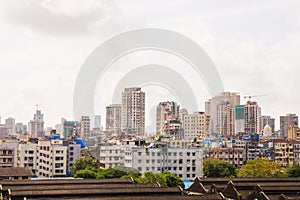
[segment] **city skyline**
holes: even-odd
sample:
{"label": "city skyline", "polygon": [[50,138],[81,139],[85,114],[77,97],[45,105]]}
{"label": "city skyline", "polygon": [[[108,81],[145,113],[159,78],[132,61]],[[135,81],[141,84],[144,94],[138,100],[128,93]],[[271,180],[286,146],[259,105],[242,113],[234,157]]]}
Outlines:
{"label": "city skyline", "polygon": [[[205,108],[203,111],[195,110],[188,112],[186,108],[183,107],[175,101],[169,100],[159,102],[156,106],[157,110],[155,112],[156,119],[155,124],[155,130],[150,132],[145,129],[146,135],[150,134],[151,135],[160,133],[163,125],[157,123],[162,123],[159,115],[165,115],[169,112],[165,110],[162,114],[160,108],[163,104],[167,108],[174,104],[177,110],[175,115],[170,115],[168,119],[163,121],[181,119],[182,121],[185,115],[192,115],[200,113],[209,115],[210,118],[215,118],[215,123],[210,119],[211,133],[221,133],[225,135],[234,135],[238,133],[240,129],[244,129],[249,131],[250,127],[246,127],[239,125],[240,113],[241,106],[244,114],[244,108],[245,110],[245,119],[247,122],[247,107],[255,105],[259,111],[250,111],[253,112],[258,112],[255,123],[257,127],[249,132],[258,133],[263,130],[264,125],[268,124],[273,132],[279,131],[285,134],[287,134],[289,124],[294,124],[294,122],[287,122],[287,124],[283,124],[285,119],[290,116],[294,117],[290,121],[294,120],[298,126],[298,122],[293,119],[298,119],[299,113],[283,113],[277,118],[274,117],[261,112],[263,109],[258,102],[245,95],[246,102],[240,102],[241,97],[239,93],[235,92],[226,91],[206,100],[205,104]],[[90,123],[90,116],[83,116],[78,120],[72,118],[67,120],[80,123],[83,118],[88,118],[90,130],[94,128],[108,131],[109,132],[114,132],[119,134],[122,130],[131,129],[132,125],[126,125],[123,121],[123,129],[122,127],[121,116],[128,112],[136,113],[140,109],[139,106],[130,111],[125,109],[127,102],[124,101],[124,92],[122,92],[124,106],[121,104],[111,104],[106,106],[106,113],[103,115],[95,115],[95,124]],[[34,135],[38,134],[35,131],[31,132],[32,122],[38,122],[40,127],[38,132],[46,132],[50,128],[56,129],[57,127],[62,125],[67,119],[63,116],[60,117],[61,121],[59,121],[53,126],[44,126],[46,123],[43,110],[36,107],[35,113],[33,113],[33,120],[22,121],[18,120],[16,116],[4,117],[0,115],[0,125],[4,125],[13,130],[18,129],[22,129],[25,125],[29,133]],[[139,102],[141,97],[141,102],[145,103],[144,100],[146,95],[142,88],[138,87],[124,88],[124,90],[128,92],[130,101],[126,100],[131,105],[133,103]],[[143,112],[144,114],[133,116],[129,121],[143,118],[143,115],[147,116],[147,113]],[[236,124],[226,124],[231,122],[237,123],[236,128],[232,128]],[[142,92],[142,97],[135,95]],[[229,121],[223,121],[225,116]],[[103,126],[101,119],[105,119]],[[118,118],[118,122],[112,122]],[[109,119],[107,122],[107,115],[109,115]],[[222,106],[227,105],[225,109]],[[118,117],[116,116],[116,112],[118,112]],[[114,110],[116,107],[118,111]],[[181,122],[183,127],[185,125]],[[231,129],[235,130],[233,133]],[[142,132],[141,136],[145,134]],[[145,126],[141,129],[144,130]],[[224,129],[229,128],[227,131]]]}
{"label": "city skyline", "polygon": [[[239,91],[241,96],[252,95],[267,95],[256,99],[264,115],[269,115],[276,119],[276,130],[279,126],[279,116],[288,113],[300,114],[300,107],[297,101],[299,97],[297,90],[300,83],[297,77],[299,71],[297,67],[300,38],[299,39],[300,19],[298,10],[299,2],[295,1],[272,1],[237,3],[231,0],[226,3],[218,3],[219,7],[215,7],[215,2],[205,1],[200,3],[193,1],[186,3],[179,1],[154,2],[150,5],[137,2],[133,4],[126,4],[119,1],[90,1],[89,5],[78,2],[72,8],[69,1],[36,2],[32,1],[20,2],[2,1],[0,5],[1,12],[0,23],[2,28],[0,54],[2,58],[0,62],[0,89],[4,92],[0,102],[0,114],[3,120],[9,117],[15,117],[17,121],[28,122],[32,117],[35,105],[39,104],[45,115],[45,127],[52,126],[59,122],[61,117],[73,120],[72,96],[76,77],[83,62],[92,51],[107,38],[124,31],[147,27],[155,27],[173,30],[186,35],[201,45],[214,62],[224,83],[225,91]],[[113,83],[121,77],[124,72],[121,68],[130,69],[134,66],[150,63],[164,63],[177,69],[184,64],[168,55],[151,52],[144,52],[124,58],[111,69],[112,73],[102,81],[109,80]],[[170,92],[158,87],[153,86],[145,88],[145,92],[153,99],[145,99],[151,105],[146,105],[146,113],[150,113],[149,107],[165,100],[176,101],[184,108]],[[95,95],[95,103],[96,113],[105,116],[105,106],[112,104],[110,96],[114,83],[104,91],[105,96],[101,95],[98,90]],[[202,94],[198,96],[199,104],[199,111],[204,111],[204,102],[206,98],[212,98],[202,84],[199,89]],[[193,80],[192,74],[180,71],[185,78]],[[152,17],[155,9],[156,16]],[[106,119],[102,118],[102,125]],[[63,22],[69,25],[63,26]]]}

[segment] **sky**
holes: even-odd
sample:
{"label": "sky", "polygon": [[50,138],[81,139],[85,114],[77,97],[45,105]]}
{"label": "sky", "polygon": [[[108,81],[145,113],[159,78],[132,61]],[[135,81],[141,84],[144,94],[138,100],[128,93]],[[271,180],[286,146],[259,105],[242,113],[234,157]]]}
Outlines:
{"label": "sky", "polygon": [[[225,91],[240,92],[243,104],[245,95],[263,95],[254,98],[262,108],[262,115],[270,115],[276,118],[276,125],[278,130],[279,116],[288,113],[300,114],[300,81],[299,77],[300,67],[300,0],[256,0],[251,1],[233,0],[163,0],[154,0],[150,1],[140,0],[115,1],[109,0],[2,0],[0,6],[0,115],[3,122],[6,117],[15,117],[16,121],[26,123],[33,118],[37,103],[44,114],[46,126],[54,126],[59,123],[62,117],[73,121],[73,95],[76,79],[83,63],[96,48],[109,38],[126,31],[144,28],[158,28],[172,30],[184,35],[199,44],[213,61],[221,77]],[[178,69],[186,64],[179,59],[166,53],[149,50],[130,54],[123,57],[112,65],[99,84],[98,88],[95,92],[95,113],[102,115],[102,124],[105,119],[105,107],[112,102],[112,91],[116,84],[128,70],[142,65],[155,63],[162,64]],[[149,85],[142,88],[146,93],[146,125],[152,124],[153,120],[150,115],[150,111],[159,101],[172,100],[180,102],[178,98],[165,88],[155,85]],[[196,90],[199,110],[204,110],[204,101],[211,97],[203,83],[196,83],[192,72],[186,70],[181,72],[183,76],[189,80],[192,88]]]}

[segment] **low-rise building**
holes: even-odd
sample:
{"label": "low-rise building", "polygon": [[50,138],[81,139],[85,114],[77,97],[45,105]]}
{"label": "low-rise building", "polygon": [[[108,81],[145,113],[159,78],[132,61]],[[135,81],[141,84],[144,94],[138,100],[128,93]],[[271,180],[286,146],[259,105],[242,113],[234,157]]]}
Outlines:
{"label": "low-rise building", "polygon": [[131,155],[132,159],[131,167],[137,168],[141,173],[145,173],[147,171],[152,171],[156,173],[161,172],[167,171],[171,172],[175,174],[184,180],[191,180],[197,177],[203,177],[203,153],[202,149],[192,148],[169,148],[166,146],[160,146],[162,147],[150,148],[134,148]]}
{"label": "low-rise building", "polygon": [[1,141],[0,139],[0,168],[6,168],[13,167],[17,167],[18,161],[17,152],[18,154],[18,142],[13,140],[3,140]]}
{"label": "low-rise building", "polygon": [[240,168],[243,166],[245,159],[245,150],[242,148],[215,148],[212,150],[211,157],[219,159],[227,162],[233,164],[236,168]]}

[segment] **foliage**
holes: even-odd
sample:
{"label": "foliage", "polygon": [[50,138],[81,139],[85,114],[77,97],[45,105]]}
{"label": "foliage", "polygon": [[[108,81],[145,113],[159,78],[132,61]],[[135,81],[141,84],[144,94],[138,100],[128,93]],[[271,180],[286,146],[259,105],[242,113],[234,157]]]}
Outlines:
{"label": "foliage", "polygon": [[96,168],[89,165],[84,169],[78,168],[83,166],[81,160],[78,166],[79,166],[75,172],[74,175],[75,178],[88,178],[92,179],[111,178],[130,178],[132,177],[135,181],[137,183],[143,183],[145,184],[150,183],[154,183],[158,182],[162,187],[174,187],[179,185],[184,188],[184,184],[183,182],[179,177],[172,173],[168,172],[161,173],[145,172],[144,177],[142,177],[140,172],[137,169],[125,167],[121,166],[113,168],[105,169]]}
{"label": "foliage", "polygon": [[168,172],[158,173],[154,173],[150,171],[148,171],[144,173],[144,177],[139,177],[134,180],[138,183],[143,183],[145,184],[150,183],[154,183],[158,182],[162,187],[175,187],[179,185],[179,186],[184,187],[184,183],[179,177],[172,173]]}
{"label": "foliage", "polygon": [[205,158],[203,164],[203,171],[205,176],[208,177],[235,177],[236,175],[235,167],[231,164],[225,161],[213,158]]}
{"label": "foliage", "polygon": [[266,159],[260,158],[256,158],[253,160],[248,160],[246,164],[238,171],[237,176],[240,177],[285,177],[286,175],[285,170],[280,167],[280,164]]}
{"label": "foliage", "polygon": [[136,169],[122,166],[118,166],[114,168],[105,169],[96,167],[98,166],[93,160],[93,159],[86,154],[84,158],[80,158],[76,160],[72,169],[73,175],[76,178],[98,179],[105,178],[133,178],[136,183],[154,183],[158,182],[163,187],[174,187],[179,185],[184,188],[184,182],[176,175],[169,172],[159,173],[154,174],[153,172],[145,172],[144,177],[142,177],[140,172]]}
{"label": "foliage", "polygon": [[72,169],[73,174],[75,174],[78,172],[76,171],[84,170],[89,167],[92,168],[96,167],[96,165],[92,158],[87,155],[86,155],[82,158],[78,158],[74,164],[73,168]]}
{"label": "foliage", "polygon": [[287,176],[290,177],[300,177],[300,165],[294,165],[287,168]]}
{"label": "foliage", "polygon": [[77,172],[74,174],[75,179],[76,178],[88,178],[93,179],[97,177],[97,173],[92,170],[88,169],[84,169],[82,170],[75,171]]}

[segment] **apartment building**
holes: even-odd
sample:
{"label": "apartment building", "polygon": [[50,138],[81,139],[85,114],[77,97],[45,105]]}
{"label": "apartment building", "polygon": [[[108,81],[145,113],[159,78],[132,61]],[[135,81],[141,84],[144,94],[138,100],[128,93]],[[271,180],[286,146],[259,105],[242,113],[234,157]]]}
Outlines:
{"label": "apartment building", "polygon": [[203,112],[195,112],[193,113],[184,115],[183,120],[184,138],[186,139],[203,138],[207,136],[209,128],[210,122],[210,116]]}
{"label": "apartment building", "polygon": [[0,139],[0,168],[17,167],[18,160],[17,156],[18,150],[18,143],[17,141],[3,140],[1,141]]}
{"label": "apartment building", "polygon": [[125,149],[124,151],[124,146],[114,145],[110,146],[101,146],[100,149],[100,162],[105,164],[105,168],[110,168],[118,166],[123,166],[125,162],[124,160],[125,158],[125,153],[124,155]]}
{"label": "apartment building", "polygon": [[203,165],[202,167],[203,159],[203,154],[202,149],[198,149],[188,148],[184,149],[178,148],[173,148],[163,147],[161,148],[137,148],[133,149],[131,154],[132,160],[131,167],[137,168],[141,173],[145,173],[147,171],[152,171],[156,173],[167,171],[171,172],[175,174],[184,180],[191,180],[197,177],[203,177]]}
{"label": "apartment building", "polygon": [[227,162],[233,164],[236,168],[240,168],[243,166],[245,159],[245,149],[243,148],[215,148],[212,150],[211,157],[219,159]]}
{"label": "apartment building", "polygon": [[37,168],[37,143],[19,143],[18,148],[18,165],[19,167],[30,168],[32,171],[33,176],[36,176]]}

